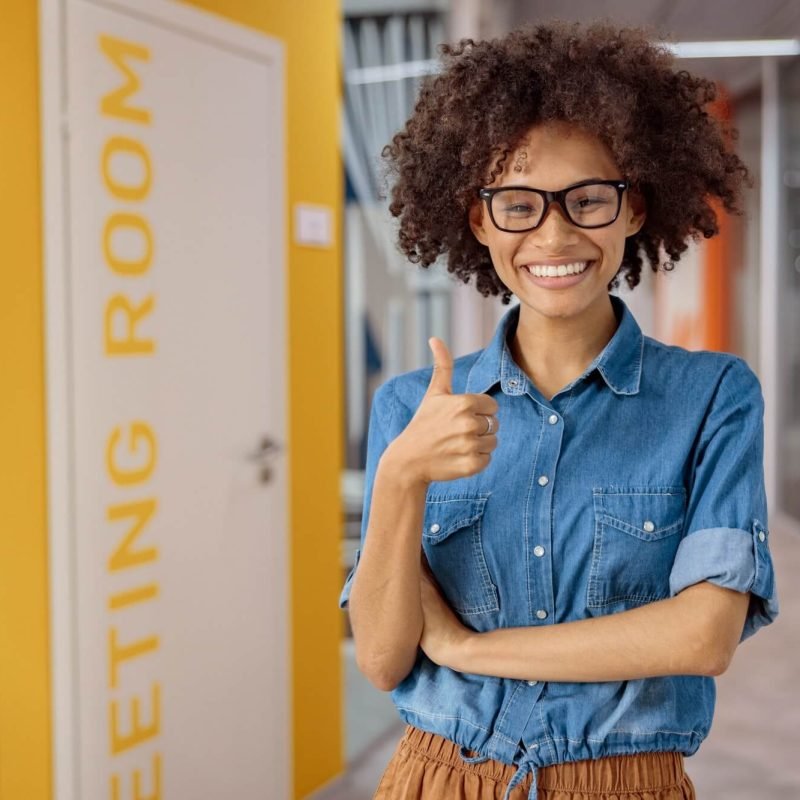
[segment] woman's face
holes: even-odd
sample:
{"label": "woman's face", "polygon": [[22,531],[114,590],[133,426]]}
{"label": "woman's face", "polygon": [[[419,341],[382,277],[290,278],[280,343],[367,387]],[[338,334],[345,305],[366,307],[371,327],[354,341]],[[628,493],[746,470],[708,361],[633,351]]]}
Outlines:
{"label": "woman's face", "polygon": [[[609,303],[607,285],[620,268],[626,237],[635,234],[643,225],[645,217],[643,199],[629,189],[623,193],[619,216],[609,226],[591,229],[581,228],[569,222],[558,204],[552,203],[538,229],[525,232],[506,232],[498,230],[492,222],[484,201],[476,202],[469,212],[470,227],[477,239],[489,248],[493,264],[504,285],[519,298],[521,304],[542,316],[561,319],[577,317],[601,303]],[[506,158],[504,174],[497,177],[490,187],[523,186],[554,191],[590,178],[623,179],[610,151],[600,140],[579,128],[561,122],[537,124],[531,128],[522,144]],[[529,272],[527,265],[565,264],[589,262],[583,272],[562,277],[536,277]]]}

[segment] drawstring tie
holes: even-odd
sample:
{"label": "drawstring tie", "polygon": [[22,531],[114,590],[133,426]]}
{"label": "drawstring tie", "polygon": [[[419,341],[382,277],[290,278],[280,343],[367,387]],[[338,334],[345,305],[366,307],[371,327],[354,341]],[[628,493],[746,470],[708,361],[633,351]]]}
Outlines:
{"label": "drawstring tie", "polygon": [[[529,760],[522,760],[508,785],[502,800],[509,800],[512,790],[523,781],[528,771],[530,771],[532,776],[532,781],[528,796],[528,800],[537,800],[537,787],[538,767]],[[467,763],[481,763],[488,760],[488,756],[480,755],[471,757],[466,755],[467,750],[463,745],[460,749],[460,755],[463,761]]]}
{"label": "drawstring tie", "polygon": [[538,771],[537,766],[528,760],[523,760],[519,765],[517,770],[509,784],[503,797],[503,800],[509,800],[512,790],[524,780],[526,773],[530,770],[532,777],[531,786],[528,795],[528,800],[537,800],[537,783]]}

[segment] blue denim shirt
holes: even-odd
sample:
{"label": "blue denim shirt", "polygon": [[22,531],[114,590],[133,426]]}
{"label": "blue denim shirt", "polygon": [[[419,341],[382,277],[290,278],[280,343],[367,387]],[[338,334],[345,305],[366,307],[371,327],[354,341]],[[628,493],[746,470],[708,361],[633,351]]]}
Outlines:
{"label": "blue denim shirt", "polygon": [[[451,606],[467,626],[481,632],[502,627],[543,626],[614,613],[672,596],[700,580],[751,594],[742,641],[779,614],[769,540],[763,472],[763,400],[759,381],[743,359],[727,353],[688,350],[645,337],[623,299],[610,295],[618,323],[615,334],[582,375],[547,400],[514,361],[507,345],[519,319],[519,304],[507,310],[487,348],[454,360],[453,392],[490,393],[499,405],[498,445],[487,468],[474,476],[428,485],[421,540],[427,559]],[[705,676],[668,676],[605,682],[528,681],[462,673],[436,665],[420,649],[413,669],[391,694],[403,721],[459,743],[464,761],[496,759],[519,767],[505,794],[532,771],[531,799],[536,797],[536,769],[554,763],[649,751],[678,751],[691,756],[709,732],[715,704],[715,680]],[[381,385],[374,396],[369,426],[362,542],[366,533],[374,475],[383,450],[409,423],[430,383],[431,366],[395,376]],[[338,600],[345,608],[361,549]]]}

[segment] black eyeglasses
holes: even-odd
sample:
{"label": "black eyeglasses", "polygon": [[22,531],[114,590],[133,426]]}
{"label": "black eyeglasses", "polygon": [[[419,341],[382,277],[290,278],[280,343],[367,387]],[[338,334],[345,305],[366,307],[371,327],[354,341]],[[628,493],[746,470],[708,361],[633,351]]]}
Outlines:
{"label": "black eyeglasses", "polygon": [[520,186],[477,189],[478,196],[486,202],[492,222],[499,230],[507,232],[521,232],[533,230],[540,226],[551,203],[558,203],[569,221],[580,228],[598,228],[612,224],[618,217],[621,207],[622,194],[629,186],[628,180],[613,180],[602,181],[590,180],[580,182],[558,191],[549,191]]}

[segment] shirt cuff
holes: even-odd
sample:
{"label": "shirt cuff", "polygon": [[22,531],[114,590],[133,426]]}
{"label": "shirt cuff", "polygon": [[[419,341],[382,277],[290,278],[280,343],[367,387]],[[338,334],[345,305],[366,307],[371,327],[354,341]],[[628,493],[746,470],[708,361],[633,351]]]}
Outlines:
{"label": "shirt cuff", "polygon": [[340,609],[348,608],[349,598],[353,578],[361,556],[361,547],[355,550],[354,563],[347,577],[340,594],[338,604]]}
{"label": "shirt cuff", "polygon": [[750,531],[737,528],[711,528],[699,530],[686,535],[679,545],[670,576],[670,597],[675,595],[690,585],[703,581],[709,581],[721,587],[751,594],[746,620],[740,642],[748,638],[761,627],[774,621],[780,611],[775,584],[774,570],[768,543],[769,534],[765,526],[754,518]]}

